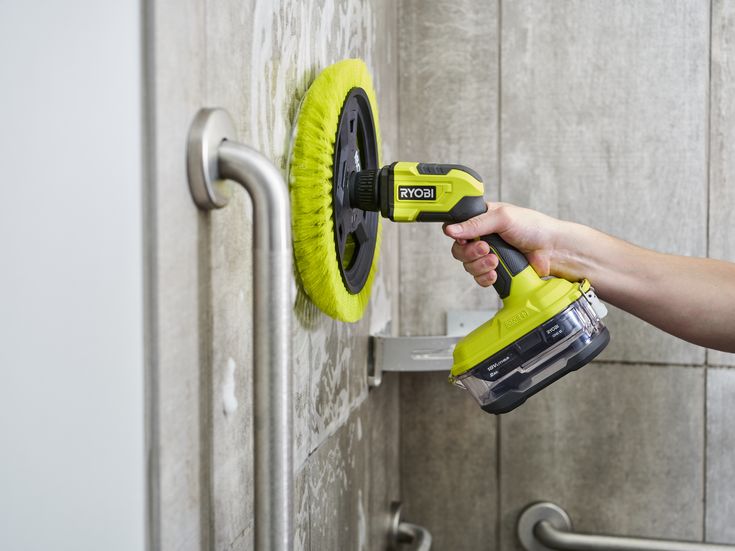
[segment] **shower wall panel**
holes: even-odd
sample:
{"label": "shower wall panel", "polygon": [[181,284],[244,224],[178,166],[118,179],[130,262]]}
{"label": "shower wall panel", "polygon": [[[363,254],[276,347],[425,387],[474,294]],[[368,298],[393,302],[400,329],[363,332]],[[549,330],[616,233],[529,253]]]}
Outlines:
{"label": "shower wall panel", "polygon": [[[487,198],[498,200],[497,116],[498,112],[498,6],[496,1],[456,0],[403,0],[400,4],[400,155],[408,160],[465,164],[477,170],[484,179]],[[496,419],[483,414],[468,397],[447,383],[447,373],[418,373],[401,375],[401,480],[407,518],[427,526],[433,534],[436,549],[469,550],[493,548],[497,535]],[[459,263],[450,256],[451,240],[444,236],[438,224],[411,224],[401,227],[400,318],[402,335],[438,335],[446,333],[446,315],[449,310],[489,310],[499,303],[493,291],[477,287]]]}
{"label": "shower wall panel", "polygon": [[[596,227],[641,245],[669,253],[735,260],[731,228],[735,199],[732,189],[733,59],[732,29],[735,13],[726,1],[660,1],[641,3],[596,1],[546,2],[541,0],[453,2],[401,0],[401,143],[403,156],[445,155],[442,160],[471,163],[491,160],[489,196]],[[613,307],[607,319],[613,340],[599,361],[549,388],[513,413],[492,420],[478,410],[449,404],[454,392],[439,375],[401,375],[402,489],[413,520],[436,531],[440,549],[456,549],[483,535],[483,543],[466,548],[520,550],[514,535],[515,519],[524,505],[539,499],[551,500],[568,509],[580,530],[733,542],[729,512],[734,504],[730,460],[732,383],[728,369],[712,370],[708,365],[731,366],[733,355],[712,352],[677,339]],[[443,330],[443,315],[451,308],[493,304],[493,292],[477,288],[443,247],[401,265],[401,329],[404,334],[437,334]],[[423,254],[421,247],[442,247],[429,229],[412,227],[400,232],[402,259]],[[464,525],[469,501],[487,517],[472,530]],[[487,109],[495,137],[481,138],[488,126],[470,123],[467,112],[480,121]],[[428,275],[443,291],[435,295],[430,285],[416,285]],[[481,497],[463,485],[469,479],[484,487]],[[459,56],[480,42],[485,54]],[[464,433],[475,443],[474,453],[465,448]],[[429,116],[436,112],[446,113],[450,123]],[[457,484],[443,484],[442,468]],[[433,453],[426,453],[419,443],[429,441]],[[436,78],[451,73],[453,85]],[[494,540],[486,530],[496,522]]]}
{"label": "shower wall panel", "polygon": [[[226,210],[209,213],[198,212],[188,194],[184,157],[187,128],[199,107],[222,106],[234,116],[240,141],[261,151],[285,174],[291,130],[300,99],[321,68],[346,57],[362,57],[370,67],[378,93],[384,158],[392,160],[397,142],[397,9],[390,0],[224,1],[202,0],[158,1],[147,6],[149,130],[151,153],[151,218],[155,233],[152,267],[156,303],[151,320],[153,339],[151,460],[152,472],[151,506],[153,543],[164,549],[253,549],[253,459],[252,370],[268,368],[253,365],[252,274],[252,205],[239,188]],[[390,500],[398,498],[398,386],[396,377],[387,377],[381,389],[368,393],[366,380],[367,334],[389,328],[397,312],[397,231],[385,227],[380,267],[370,308],[361,323],[337,323],[314,309],[294,282],[293,336],[294,432],[297,502],[296,549],[348,549],[382,549]],[[330,511],[340,511],[340,522],[332,520]]]}

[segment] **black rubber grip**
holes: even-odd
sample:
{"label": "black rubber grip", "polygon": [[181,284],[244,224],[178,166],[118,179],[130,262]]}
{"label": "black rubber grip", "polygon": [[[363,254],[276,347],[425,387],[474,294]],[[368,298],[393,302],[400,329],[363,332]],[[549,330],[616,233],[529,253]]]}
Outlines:
{"label": "black rubber grip", "polygon": [[529,262],[523,254],[503,240],[498,234],[491,234],[479,238],[490,245],[492,251],[497,255],[500,261],[496,269],[497,277],[494,287],[503,300],[510,294],[512,278],[528,266]]}
{"label": "black rubber grip", "polygon": [[457,169],[466,172],[479,182],[483,182],[481,176],[474,170],[464,165],[452,164],[417,163],[417,171],[419,174],[434,175],[444,175],[448,174],[450,170]]}
{"label": "black rubber grip", "polygon": [[487,208],[484,198],[481,196],[466,196],[461,198],[453,208],[447,212],[420,212],[417,216],[416,220],[420,222],[440,222],[453,223],[462,222],[486,212]]}

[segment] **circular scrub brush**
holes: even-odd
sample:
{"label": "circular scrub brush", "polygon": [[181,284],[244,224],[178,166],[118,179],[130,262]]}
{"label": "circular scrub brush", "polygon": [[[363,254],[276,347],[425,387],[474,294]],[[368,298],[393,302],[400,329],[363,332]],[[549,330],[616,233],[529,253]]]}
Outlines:
{"label": "circular scrub brush", "polygon": [[292,228],[295,262],[303,288],[312,301],[326,314],[341,321],[354,322],[361,318],[368,303],[379,251],[380,223],[378,213],[352,208],[347,186],[350,175],[361,170],[379,168],[379,136],[376,96],[367,67],[360,59],[346,59],[326,68],[317,76],[303,98],[297,118],[291,152],[289,173],[292,213]]}

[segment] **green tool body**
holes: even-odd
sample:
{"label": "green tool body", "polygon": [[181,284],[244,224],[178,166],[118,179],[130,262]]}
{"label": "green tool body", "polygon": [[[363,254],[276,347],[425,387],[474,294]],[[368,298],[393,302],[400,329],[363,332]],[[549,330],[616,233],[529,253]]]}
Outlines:
{"label": "green tool body", "polygon": [[[609,333],[601,320],[607,312],[587,280],[573,283],[561,278],[541,278],[520,251],[509,245],[497,233],[480,237],[498,258],[497,277],[494,287],[503,301],[503,308],[491,319],[466,336],[456,345],[450,380],[468,391],[485,411],[498,414],[512,410],[538,391],[564,375],[585,365],[601,352],[609,342]],[[480,176],[469,168],[459,165],[398,162],[378,169],[363,170],[352,173],[348,184],[351,207],[379,213],[395,222],[462,222],[485,212],[484,187]]]}

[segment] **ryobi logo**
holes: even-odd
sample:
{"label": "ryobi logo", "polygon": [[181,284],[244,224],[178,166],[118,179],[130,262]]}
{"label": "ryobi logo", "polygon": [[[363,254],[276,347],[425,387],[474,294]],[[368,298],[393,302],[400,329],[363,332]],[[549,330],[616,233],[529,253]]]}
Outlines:
{"label": "ryobi logo", "polygon": [[510,329],[511,328],[517,325],[521,322],[528,317],[528,313],[526,310],[522,310],[505,322],[506,328]]}
{"label": "ryobi logo", "polygon": [[436,187],[432,186],[398,186],[398,196],[399,200],[415,200],[432,201],[436,200]]}

